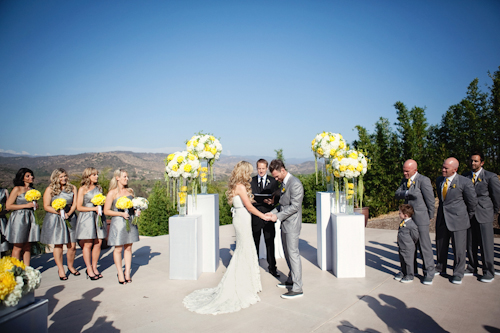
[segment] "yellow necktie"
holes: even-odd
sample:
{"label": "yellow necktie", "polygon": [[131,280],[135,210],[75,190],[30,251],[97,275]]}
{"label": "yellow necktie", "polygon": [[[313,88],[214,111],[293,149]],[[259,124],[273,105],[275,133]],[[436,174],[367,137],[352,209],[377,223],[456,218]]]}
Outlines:
{"label": "yellow necktie", "polygon": [[475,184],[476,178],[476,174],[474,174],[473,177],[472,181],[473,183],[474,184]]}
{"label": "yellow necktie", "polygon": [[443,200],[447,199],[446,198],[448,187],[448,183],[449,179],[447,178],[445,183],[443,187],[442,196],[443,196]]}
{"label": "yellow necktie", "polygon": [[405,225],[405,220],[402,220],[399,225],[400,227],[404,227]]}
{"label": "yellow necktie", "polygon": [[411,185],[411,179],[408,179],[407,184],[407,188],[409,189]]}

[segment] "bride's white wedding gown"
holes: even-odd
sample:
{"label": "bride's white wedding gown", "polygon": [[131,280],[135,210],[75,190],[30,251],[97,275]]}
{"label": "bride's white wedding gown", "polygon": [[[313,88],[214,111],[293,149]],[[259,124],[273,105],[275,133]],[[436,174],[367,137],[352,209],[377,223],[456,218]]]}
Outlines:
{"label": "bride's white wedding gown", "polygon": [[233,197],[233,224],[236,234],[236,249],[224,275],[217,287],[197,290],[185,297],[183,301],[184,305],[190,310],[202,314],[218,314],[235,312],[254,304],[260,300],[258,294],[262,289],[260,277],[260,272],[255,245],[252,234],[251,221],[251,215],[244,206],[239,196]]}

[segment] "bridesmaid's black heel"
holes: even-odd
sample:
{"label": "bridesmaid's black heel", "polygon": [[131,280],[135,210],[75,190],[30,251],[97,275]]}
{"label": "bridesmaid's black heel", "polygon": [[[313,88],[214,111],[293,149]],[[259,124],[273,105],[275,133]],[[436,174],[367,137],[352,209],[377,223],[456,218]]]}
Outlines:
{"label": "bridesmaid's black heel", "polygon": [[59,279],[63,281],[69,280],[68,279],[68,277],[67,276],[61,277],[59,275]]}
{"label": "bridesmaid's black heel", "polygon": [[81,275],[79,271],[77,269],[75,273],[74,273],[69,270],[68,269],[69,273],[70,273],[75,276],[80,276]]}
{"label": "bridesmaid's black heel", "polygon": [[86,272],[86,276],[87,280],[89,278],[93,281],[97,280],[100,278],[97,276],[89,276],[87,269],[85,272]]}
{"label": "bridesmaid's black heel", "polygon": [[122,285],[126,283],[128,281],[121,281],[120,282],[119,277],[117,273],[117,277],[119,284],[123,284]]}

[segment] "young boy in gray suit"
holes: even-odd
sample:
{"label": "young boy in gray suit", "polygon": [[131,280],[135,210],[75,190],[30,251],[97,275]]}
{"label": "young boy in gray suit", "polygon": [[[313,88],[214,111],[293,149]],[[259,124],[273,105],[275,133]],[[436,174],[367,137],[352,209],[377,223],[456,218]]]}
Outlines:
{"label": "young boy in gray suit", "polygon": [[399,216],[401,220],[398,231],[397,241],[399,249],[399,255],[401,267],[401,271],[393,278],[402,283],[409,283],[413,282],[414,276],[414,263],[415,249],[419,238],[418,227],[412,219],[414,212],[414,210],[412,206],[408,204],[401,204],[399,207]]}

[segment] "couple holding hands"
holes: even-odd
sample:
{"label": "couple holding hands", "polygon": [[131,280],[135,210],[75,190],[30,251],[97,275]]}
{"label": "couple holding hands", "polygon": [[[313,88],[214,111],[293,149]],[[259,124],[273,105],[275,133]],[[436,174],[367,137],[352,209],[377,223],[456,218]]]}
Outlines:
{"label": "couple holding hands", "polygon": [[[269,273],[278,278],[274,251],[275,226],[273,222],[281,221],[282,240],[286,261],[290,271],[286,281],[276,286],[280,288],[287,288],[288,292],[280,296],[284,298],[295,298],[303,296],[302,285],[302,269],[299,250],[299,238],[302,220],[302,203],[304,191],[301,181],[287,171],[283,162],[278,159],[271,161],[269,168],[272,178],[267,175],[267,161],[262,159],[257,162],[258,175],[252,178],[253,167],[250,163],[243,161],[239,162],[233,169],[228,185],[226,196],[229,204],[233,206],[233,224],[236,235],[236,249],[224,275],[217,287],[197,290],[185,297],[183,303],[191,311],[204,314],[217,314],[235,312],[254,304],[260,300],[258,294],[262,289],[258,259],[258,252],[261,230],[264,230],[269,268]],[[274,199],[279,197],[279,204],[274,208]]]}

